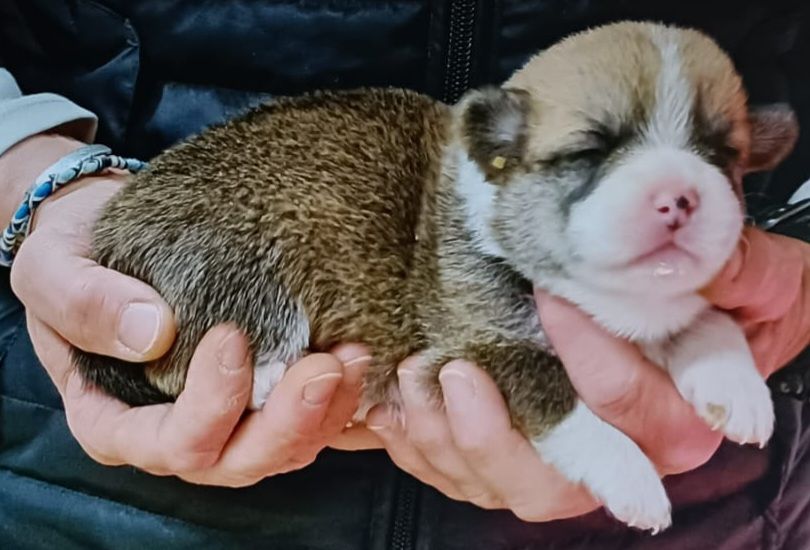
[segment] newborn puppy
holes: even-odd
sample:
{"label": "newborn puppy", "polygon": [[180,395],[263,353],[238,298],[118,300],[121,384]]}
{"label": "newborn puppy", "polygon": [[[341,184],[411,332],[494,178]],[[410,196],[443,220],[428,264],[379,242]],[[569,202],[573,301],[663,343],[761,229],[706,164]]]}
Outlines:
{"label": "newborn puppy", "polygon": [[741,177],[747,171],[773,168],[792,149],[797,133],[795,118],[785,106],[749,111],[741,81],[728,57],[707,37],[694,31],[643,23],[619,23],[576,34],[534,57],[502,87],[473,91],[453,107],[401,90],[361,90],[277,100],[164,152],[110,202],[96,226],[93,255],[97,262],[152,284],[174,309],[180,333],[171,351],[158,361],[138,366],[76,350],[74,359],[86,379],[132,405],[171,401],[182,391],[190,356],[205,331],[219,323],[234,322],[250,336],[255,366],[252,406],[258,409],[290,364],[307,353],[351,341],[367,342],[376,361],[367,374],[364,403],[358,418],[373,404],[396,401],[396,363],[419,352],[429,365],[422,373],[423,386],[441,403],[438,369],[452,359],[464,358],[485,368],[505,394],[514,422],[545,459],[573,481],[583,483],[619,520],[654,532],[670,524],[670,505],[656,470],[634,442],[590,412],[576,394],[564,370],[543,337],[531,295],[533,284],[574,302],[612,332],[637,343],[649,357],[669,371],[681,393],[705,419],[735,441],[765,444],[772,432],[773,407],[740,328],[726,316],[709,308],[699,292],[730,256],[742,228]]}

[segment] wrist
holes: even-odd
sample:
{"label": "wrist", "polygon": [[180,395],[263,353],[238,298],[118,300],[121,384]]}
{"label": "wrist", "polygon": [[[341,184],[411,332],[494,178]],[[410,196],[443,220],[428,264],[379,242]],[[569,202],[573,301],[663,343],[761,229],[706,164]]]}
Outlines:
{"label": "wrist", "polygon": [[62,135],[45,133],[33,136],[18,143],[0,157],[0,225],[5,226],[11,219],[13,212],[20,204],[26,192],[40,174],[44,170],[64,156],[86,144],[74,139]]}
{"label": "wrist", "polygon": [[[91,175],[85,176],[62,188],[42,202],[36,212],[32,215],[30,232],[34,232],[37,228],[46,226],[57,227],[71,220],[63,220],[64,216],[60,215],[62,205],[76,204],[76,201],[101,205],[105,203],[117,193],[127,182],[128,174],[117,171],[111,171],[102,175]],[[67,199],[64,203],[60,203],[63,199]]]}
{"label": "wrist", "polygon": [[[39,207],[49,199],[53,199],[59,191],[69,184],[75,183],[86,176],[110,176],[110,171],[121,171],[129,173],[136,173],[148,166],[144,162],[134,158],[127,158],[112,154],[109,148],[103,145],[86,145],[63,155],[50,165],[35,178],[35,182],[23,196],[23,200],[13,212],[9,223],[3,231],[0,241],[0,265],[7,267],[12,265],[17,250],[32,229],[34,213],[39,212]],[[13,194],[13,189],[18,186],[21,178],[13,177],[8,179],[9,194]],[[60,148],[60,141],[55,141],[56,147],[47,147],[46,151],[50,155]],[[120,187],[120,183],[113,176],[104,180]],[[11,156],[12,161],[18,156]]]}

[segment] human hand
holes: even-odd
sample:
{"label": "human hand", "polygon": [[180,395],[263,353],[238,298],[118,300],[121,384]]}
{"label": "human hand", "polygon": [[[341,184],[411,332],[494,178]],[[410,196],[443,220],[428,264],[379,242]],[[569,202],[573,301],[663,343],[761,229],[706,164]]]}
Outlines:
{"label": "human hand", "polygon": [[810,245],[802,241],[749,227],[744,230],[743,237],[731,259],[724,269],[704,291],[704,296],[718,308],[728,311],[743,327],[760,372],[766,377],[787,364],[810,343]]}
{"label": "human hand", "polygon": [[312,354],[293,365],[271,393],[262,410],[243,414],[251,392],[252,369],[246,340],[240,332],[229,326],[215,327],[202,339],[191,361],[185,388],[175,403],[132,408],[84,383],[76,372],[64,363],[67,345],[55,335],[38,333],[45,325],[34,325],[32,336],[41,359],[51,373],[63,398],[69,427],[85,451],[95,460],[106,465],[129,464],[156,475],[175,475],[192,483],[233,487],[252,485],[266,477],[298,469],[311,463],[329,439],[341,431],[356,409],[367,356],[363,348],[356,346],[342,346],[330,354]]}
{"label": "human hand", "polygon": [[[262,411],[250,413],[240,422],[250,391],[252,376],[245,339],[229,326],[216,327],[204,337],[193,358],[185,390],[174,404],[132,408],[84,384],[70,362],[70,346],[139,363],[157,358],[171,346],[175,328],[171,310],[154,290],[144,283],[98,265],[88,259],[91,227],[105,202],[126,183],[124,175],[113,173],[100,177],[84,178],[62,189],[39,207],[32,232],[19,250],[11,271],[12,287],[26,307],[28,326],[34,348],[63,398],[68,424],[81,446],[96,460],[108,465],[130,464],[156,474],[177,474],[192,482],[231,486],[251,484],[264,477],[309,464],[331,435],[340,431],[356,409],[365,352],[362,348],[345,346],[335,351],[335,356],[324,354],[310,356],[293,366],[276,389]],[[3,170],[2,189],[21,190],[14,201],[21,200],[22,192],[45,166],[82,144],[59,136],[42,136],[16,147],[0,160],[16,170]]]}
{"label": "human hand", "polygon": [[[515,450],[526,444],[514,439],[502,401],[491,380],[483,372],[470,365],[458,362],[446,366],[441,378],[447,402],[446,414],[433,410],[417,392],[409,390],[407,374],[402,389],[407,429],[400,429],[382,410],[369,420],[387,426],[376,431],[376,436],[402,468],[454,498],[472,501],[484,507],[508,507],[525,519],[547,520],[587,511],[596,506],[539,462],[536,456]],[[606,333],[581,311],[563,301],[538,292],[537,300],[544,326],[579,393],[594,412],[635,439],[663,474],[693,470],[711,457],[723,438],[719,433],[711,431],[680,396],[666,372],[643,358],[635,347]],[[804,242],[747,228],[744,237],[729,263],[703,294],[719,308],[726,309],[743,325],[756,360],[764,376],[781,367],[802,350],[810,339],[809,283],[810,247]],[[459,367],[477,390],[451,406],[464,384],[460,384]],[[489,478],[478,474],[476,464],[482,462],[494,470],[501,464],[500,475]],[[355,440],[343,445],[358,445],[363,436],[355,432]],[[369,445],[374,445],[374,436],[365,436]],[[520,472],[517,485],[509,479]]]}
{"label": "human hand", "polygon": [[[382,445],[401,468],[452,498],[471,502],[485,508],[507,508],[526,521],[545,521],[580,515],[598,507],[598,503],[581,487],[569,482],[552,467],[544,463],[523,435],[512,427],[507,408],[497,387],[484,371],[463,361],[452,361],[442,369],[440,377],[445,403],[444,411],[435,408],[420,389],[413,374],[419,367],[417,357],[404,362],[399,369],[400,392],[403,404],[404,426],[394,421],[388,408],[373,409],[367,419],[368,430],[353,428],[332,444],[342,448]],[[663,475],[690,470],[705,462],[719,446],[722,436],[711,431],[680,396],[668,375],[643,357],[636,347],[610,335],[574,306],[543,293],[538,293],[537,300],[544,327],[579,394],[595,413],[627,434],[642,447]]]}

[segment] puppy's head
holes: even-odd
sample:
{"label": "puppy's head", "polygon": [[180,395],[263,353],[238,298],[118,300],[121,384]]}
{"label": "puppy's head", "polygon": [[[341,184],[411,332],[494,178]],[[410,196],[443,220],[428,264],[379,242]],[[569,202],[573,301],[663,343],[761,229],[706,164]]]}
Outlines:
{"label": "puppy's head", "polygon": [[507,259],[529,278],[539,283],[554,270],[605,289],[672,294],[693,291],[705,284],[725,263],[738,240],[743,221],[741,178],[746,172],[771,169],[791,151],[798,133],[795,117],[785,105],[749,110],[741,81],[728,57],[709,38],[695,31],[644,23],[618,23],[574,35],[534,57],[502,87],[470,92],[457,106],[460,155],[458,186],[470,216],[468,220],[483,249]]}

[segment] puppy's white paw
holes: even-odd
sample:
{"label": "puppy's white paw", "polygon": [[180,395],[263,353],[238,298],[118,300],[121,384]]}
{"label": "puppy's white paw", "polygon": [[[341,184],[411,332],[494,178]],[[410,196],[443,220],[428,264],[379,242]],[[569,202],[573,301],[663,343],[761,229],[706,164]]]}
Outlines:
{"label": "puppy's white paw", "polygon": [[652,464],[635,443],[620,431],[595,416],[583,403],[579,402],[573,412],[562,422],[547,433],[532,442],[543,460],[553,465],[573,482],[581,483],[619,520],[631,526],[656,533],[671,525],[671,506],[658,474]]}
{"label": "puppy's white paw", "polygon": [[741,444],[752,443],[764,446],[772,435],[774,424],[774,410],[770,392],[765,381],[756,370],[751,359],[739,356],[730,356],[726,358],[711,357],[696,360],[690,365],[671,369],[673,379],[683,397],[693,405],[699,415],[714,429],[719,429],[731,440]]}
{"label": "puppy's white paw", "polygon": [[259,357],[254,367],[252,391],[250,401],[248,406],[252,410],[260,410],[263,406],[272,389],[278,384],[287,368],[286,363],[272,359],[265,359]]}
{"label": "puppy's white paw", "polygon": [[681,395],[694,406],[698,414],[713,428],[722,430],[729,439],[739,443],[754,443],[764,446],[772,435],[774,422],[773,403],[766,383],[757,370],[749,347],[742,329],[727,314],[711,309],[704,312],[694,324],[674,341],[665,354],[664,361]]}

